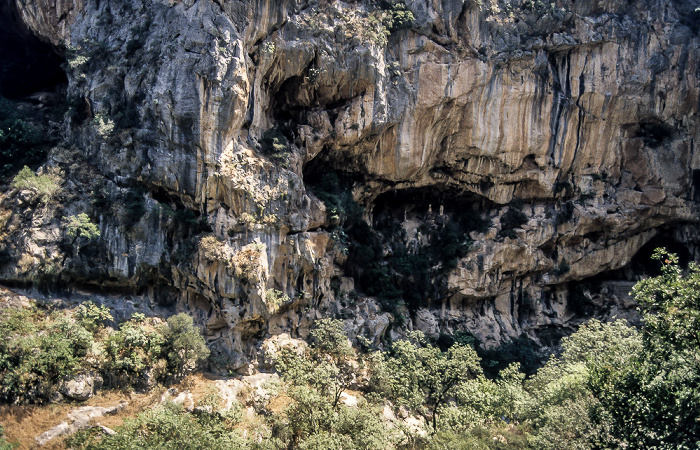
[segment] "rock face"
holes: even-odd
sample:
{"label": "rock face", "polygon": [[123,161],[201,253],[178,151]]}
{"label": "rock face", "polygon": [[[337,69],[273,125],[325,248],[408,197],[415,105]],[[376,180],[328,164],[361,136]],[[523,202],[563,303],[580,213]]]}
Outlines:
{"label": "rock face", "polygon": [[65,381],[59,389],[60,393],[71,399],[79,401],[84,401],[92,397],[95,393],[102,385],[103,381],[99,375],[91,374],[81,374],[72,379]]}
{"label": "rock face", "polygon": [[[213,350],[227,368],[242,368],[256,359],[256,347],[265,337],[285,332],[304,337],[315,318],[330,315],[345,317],[349,327],[379,343],[384,334],[414,327],[435,335],[468,331],[490,347],[524,334],[545,345],[590,316],[626,315],[633,307],[623,291],[642,266],[637,262],[651,245],[683,245],[694,258],[698,234],[700,48],[698,0],[578,1],[534,2],[523,0],[406,0],[404,10],[394,2],[301,0],[207,0],[10,2],[14,17],[64,56],[71,108],[64,118],[64,139],[46,164],[63,169],[62,191],[46,205],[10,189],[3,199],[3,280],[24,283],[46,282],[140,294],[154,302],[190,312],[204,328]],[[99,224],[100,237],[88,243],[67,239],[62,218],[84,212]],[[328,179],[336,181],[334,187],[364,209],[355,223],[327,195]],[[398,294],[383,293],[372,280],[397,285]],[[457,252],[442,237],[453,231]],[[412,12],[413,21],[401,22],[405,10]],[[428,287],[418,281],[422,273],[429,274]]]}

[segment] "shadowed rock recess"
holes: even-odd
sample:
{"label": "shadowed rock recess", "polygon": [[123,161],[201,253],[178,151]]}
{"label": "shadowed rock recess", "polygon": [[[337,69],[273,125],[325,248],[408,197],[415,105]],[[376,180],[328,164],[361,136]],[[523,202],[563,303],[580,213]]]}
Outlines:
{"label": "shadowed rock recess", "polygon": [[[3,0],[3,21],[34,36],[27,52],[6,51],[15,66],[41,73],[43,60],[52,67],[32,78],[2,75],[5,96],[29,95],[62,82],[67,111],[59,124],[62,136],[43,166],[61,168],[61,189],[48,200],[7,184],[1,203],[0,280],[8,285],[115,295],[190,313],[204,329],[216,370],[254,370],[261,341],[280,332],[305,338],[314,319],[331,316],[344,318],[352,335],[364,335],[378,344],[414,328],[434,337],[470,332],[488,350],[523,336],[542,346],[552,345],[588,318],[636,317],[628,293],[630,285],[647,270],[642,262],[655,244],[684,249],[686,259],[698,259],[700,180],[700,71],[699,0],[615,0],[534,2],[523,0],[405,0],[414,21],[392,20],[396,2],[301,0]],[[99,227],[100,237],[70,238],[66,218],[83,213]],[[62,72],[58,70],[47,54],[60,55]]]}

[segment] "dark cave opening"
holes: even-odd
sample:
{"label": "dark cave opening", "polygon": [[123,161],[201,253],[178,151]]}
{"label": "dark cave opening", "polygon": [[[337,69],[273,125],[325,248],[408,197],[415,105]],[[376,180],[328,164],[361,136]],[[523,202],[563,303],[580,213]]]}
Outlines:
{"label": "dark cave opening", "polygon": [[42,41],[30,32],[21,22],[13,2],[0,10],[0,21],[3,25],[0,29],[0,94],[7,98],[14,99],[25,97],[35,92],[54,91],[61,85],[67,84],[67,77],[61,66],[64,60],[52,45]]}
{"label": "dark cave opening", "polygon": [[687,267],[688,263],[694,260],[688,243],[680,242],[674,234],[674,228],[669,226],[663,229],[654,237],[648,242],[632,257],[630,262],[622,268],[600,274],[593,278],[598,281],[638,281],[643,278],[658,276],[662,267],[660,262],[652,259],[652,255],[657,248],[664,248],[669,252],[677,254],[679,258],[680,267]]}
{"label": "dark cave opening", "polygon": [[[674,234],[674,228],[668,227],[663,229],[634,255],[629,263],[623,267],[615,270],[607,271],[585,279],[568,283],[569,305],[575,315],[581,318],[588,318],[606,316],[616,304],[609,302],[609,300],[616,297],[624,303],[630,294],[631,286],[642,279],[661,275],[661,263],[651,258],[656,248],[664,248],[668,251],[679,256],[680,267],[687,267],[689,263],[695,260],[693,248],[694,244],[681,242]],[[596,301],[591,298],[603,294],[603,299],[608,297],[608,302],[600,299]],[[632,318],[633,324],[637,324],[638,319]]]}
{"label": "dark cave opening", "polygon": [[640,123],[636,131],[635,136],[641,138],[648,147],[655,148],[660,147],[673,138],[674,132],[674,128],[662,122],[653,120]]}
{"label": "dark cave opening", "polygon": [[412,188],[392,190],[379,195],[374,202],[373,213],[375,217],[381,217],[385,215],[391,215],[402,214],[408,206],[414,213],[425,214],[431,211],[440,214],[458,215],[462,218],[471,217],[481,211],[487,211],[494,208],[493,202],[480,195],[468,192],[464,193],[433,187]]}
{"label": "dark cave opening", "polygon": [[[446,294],[446,274],[457,266],[457,261],[468,253],[473,242],[470,236],[471,231],[486,231],[489,225],[487,212],[493,207],[490,201],[478,195],[433,187],[398,189],[382,193],[368,204],[358,205],[351,192],[364,182],[359,176],[329,169],[327,162],[317,159],[308,164],[304,172],[304,181],[311,191],[327,205],[329,227],[338,243],[348,254],[343,270],[355,279],[357,288],[365,294],[377,298],[385,311],[394,313],[395,317],[401,317],[407,312],[412,315],[420,308],[440,301]],[[370,223],[365,221],[365,207],[369,208]]]}

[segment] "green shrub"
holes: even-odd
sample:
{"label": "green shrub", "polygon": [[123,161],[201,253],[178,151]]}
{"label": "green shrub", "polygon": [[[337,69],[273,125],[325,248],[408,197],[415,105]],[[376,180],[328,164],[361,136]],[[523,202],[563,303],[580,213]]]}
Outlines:
{"label": "green shrub", "polygon": [[[120,328],[109,335],[105,342],[107,357],[103,367],[103,372],[107,379],[113,380],[112,384],[119,386],[134,384],[138,384],[145,373],[150,369],[159,365],[161,360],[165,359],[166,340],[161,329],[144,324],[137,320],[130,320],[121,324]],[[159,373],[161,380],[166,373]]]}
{"label": "green shrub", "polygon": [[9,402],[27,402],[42,401],[48,399],[58,383],[65,378],[73,376],[83,363],[83,359],[89,352],[93,344],[92,334],[79,324],[74,322],[65,313],[55,317],[41,318],[38,313],[29,310],[8,308],[0,313],[0,399]]}
{"label": "green shrub", "polygon": [[415,19],[413,13],[408,9],[403,1],[386,1],[382,1],[385,12],[382,16],[382,22],[388,31],[392,33],[402,29],[406,29],[411,27]]}
{"label": "green shrub", "polygon": [[317,321],[311,332],[311,346],[301,351],[285,348],[281,353],[274,364],[285,380],[297,386],[306,387],[312,387],[318,394],[328,399],[331,408],[336,408],[342,394],[358,376],[358,369],[351,362],[354,352],[348,340],[342,320],[322,319]]}
{"label": "green shrub", "polygon": [[111,118],[104,114],[97,114],[93,120],[93,124],[97,132],[102,138],[107,139],[111,137],[114,131],[115,127],[115,123]]}
{"label": "green shrub", "polygon": [[167,326],[163,328],[163,334],[169,367],[175,375],[180,377],[195,370],[197,364],[207,358],[210,352],[199,330],[195,328],[192,317],[184,313],[181,313],[171,317],[167,321]]}
{"label": "green shrub", "polygon": [[78,216],[71,216],[67,217],[66,234],[74,243],[77,239],[81,238],[85,240],[93,240],[100,236],[100,232],[96,224],[92,223],[92,222],[88,215],[84,213],[80,213]]}
{"label": "green shrub", "polygon": [[284,307],[289,305],[291,302],[289,297],[281,291],[274,289],[268,289],[265,294],[265,302],[267,306],[269,314],[276,314],[280,312]]}
{"label": "green shrub", "polygon": [[233,427],[226,422],[217,420],[208,420],[206,415],[198,416],[188,413],[180,406],[172,404],[166,404],[157,406],[140,414],[134,419],[125,421],[124,425],[117,429],[117,433],[110,436],[105,436],[93,431],[87,431],[78,433],[68,440],[67,444],[70,448],[96,450],[105,449],[113,450],[150,449],[157,450],[176,449],[198,449],[223,450],[245,448],[246,442]]}
{"label": "green shrub", "polygon": [[80,324],[86,329],[94,333],[106,322],[114,320],[106,306],[97,306],[93,301],[88,301],[80,304],[76,309],[76,317]]}
{"label": "green shrub", "polygon": [[264,132],[260,142],[262,152],[270,156],[275,161],[279,163],[286,163],[290,155],[290,144],[280,128],[274,127]]}
{"label": "green shrub", "polygon": [[47,173],[35,174],[29,167],[25,166],[14,178],[12,184],[15,188],[23,190],[31,190],[36,194],[40,201],[47,202],[53,198],[58,192],[63,179],[63,173],[57,168],[49,168]]}

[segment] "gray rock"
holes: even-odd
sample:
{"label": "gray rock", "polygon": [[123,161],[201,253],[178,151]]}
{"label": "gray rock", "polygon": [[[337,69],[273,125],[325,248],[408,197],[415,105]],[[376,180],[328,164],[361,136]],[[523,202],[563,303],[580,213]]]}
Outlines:
{"label": "gray rock", "polygon": [[73,400],[84,401],[93,396],[102,386],[102,378],[100,375],[94,374],[83,373],[68,381],[64,381],[59,389],[60,393]]}
{"label": "gray rock", "polygon": [[93,396],[102,385],[102,377],[96,374],[81,374],[72,379],[62,383],[59,390],[61,394],[71,399],[79,401],[84,401]]}
{"label": "gray rock", "polygon": [[[68,96],[79,98],[89,120],[64,122],[64,147],[53,150],[50,162],[66,169],[62,195],[72,203],[30,208],[32,192],[7,192],[20,200],[3,201],[4,247],[13,263],[0,267],[0,280],[26,284],[47,276],[84,286],[108,279],[107,290],[147,293],[148,301],[191,313],[205,332],[221,372],[245,371],[258,360],[261,341],[274,334],[305,338],[315,319],[340,313],[378,345],[383,334],[401,335],[394,324],[402,322],[435,333],[470,332],[491,347],[520,335],[546,336],[553,327],[570,329],[588,317],[578,313],[574,290],[581,281],[629,267],[638,251],[661,234],[698,252],[700,236],[686,231],[697,227],[697,172],[700,168],[699,59],[700,37],[682,24],[688,1],[658,0],[588,2],[567,0],[523,10],[515,18],[498,9],[459,0],[405,2],[416,16],[415,29],[396,31],[386,44],[378,41],[365,17],[371,2],[295,1],[249,1],[125,2],[124,8],[109,8],[108,2],[15,0],[19,17],[35,35],[81,56],[67,61]],[[447,270],[444,291],[425,301],[415,323],[357,305],[342,304],[331,280],[352,276],[340,237],[328,231],[336,220],[304,183],[337,168],[354,176],[353,198],[364,206],[370,224],[389,205],[413,252],[430,244],[418,230],[442,220],[481,214],[491,227],[470,233],[470,251]],[[101,192],[111,209],[97,213],[101,234],[92,251],[65,251],[62,217],[96,209],[90,192]],[[619,298],[592,303],[598,318],[626,312],[629,302]],[[522,199],[525,222],[507,229],[509,202]],[[265,148],[270,131],[284,130],[286,144]],[[272,305],[270,290],[279,290],[289,301]],[[88,396],[89,386],[70,388],[77,398]],[[437,193],[427,213],[420,203]],[[415,192],[421,200],[392,194]],[[140,214],[129,214],[127,198]],[[403,239],[401,232],[386,241]]]}

